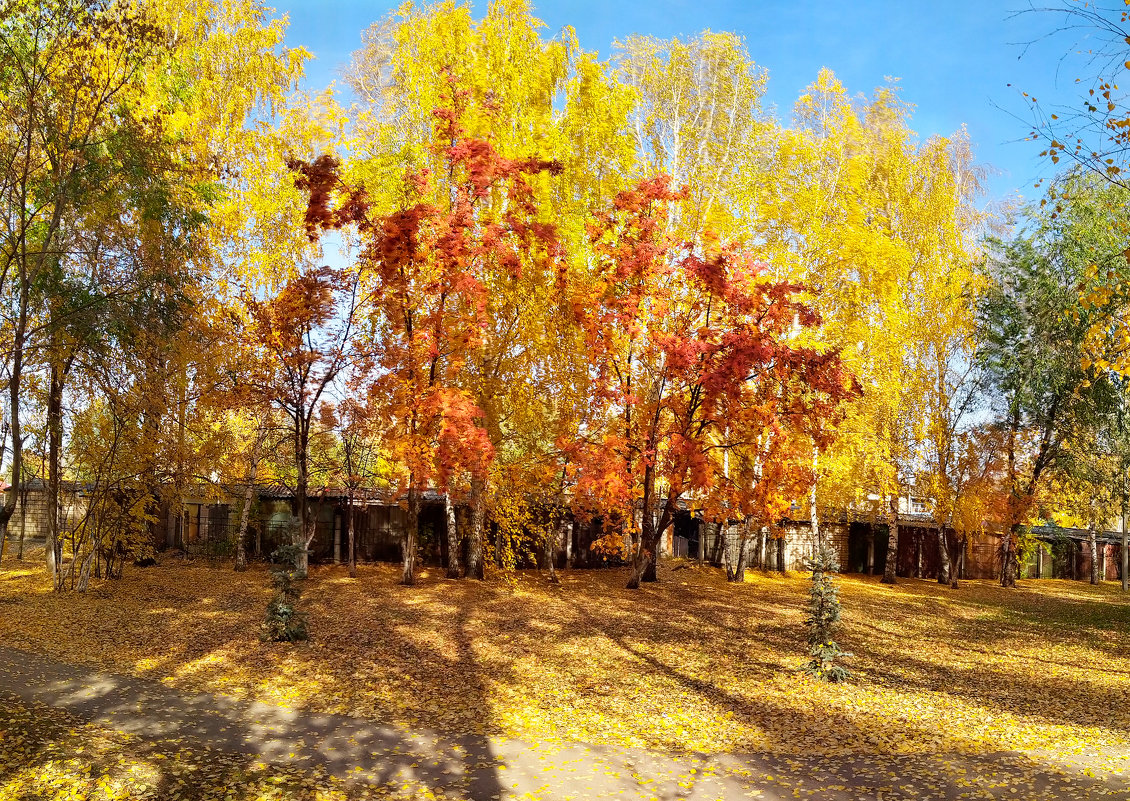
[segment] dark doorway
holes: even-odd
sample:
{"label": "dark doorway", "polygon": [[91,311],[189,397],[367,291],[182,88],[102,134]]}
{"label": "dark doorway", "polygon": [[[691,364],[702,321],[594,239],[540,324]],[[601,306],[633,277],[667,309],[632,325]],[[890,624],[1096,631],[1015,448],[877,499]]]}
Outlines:
{"label": "dark doorway", "polygon": [[849,529],[849,549],[848,563],[843,566],[843,571],[853,573],[867,573],[868,538],[872,533],[872,527],[869,523],[852,522]]}
{"label": "dark doorway", "polygon": [[674,535],[684,539],[687,544],[687,555],[691,558],[700,559],[701,538],[700,533],[700,521],[689,511],[680,511],[675,514],[674,525]]}
{"label": "dark doorway", "polygon": [[873,572],[878,575],[882,575],[885,569],[890,533],[889,526],[885,524],[874,525],[875,546],[874,563]]}

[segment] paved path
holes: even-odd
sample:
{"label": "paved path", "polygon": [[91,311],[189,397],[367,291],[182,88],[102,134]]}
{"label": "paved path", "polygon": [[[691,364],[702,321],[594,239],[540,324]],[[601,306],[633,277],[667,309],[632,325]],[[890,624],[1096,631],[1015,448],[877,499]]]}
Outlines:
{"label": "paved path", "polygon": [[61,663],[13,649],[0,647],[0,698],[51,705],[85,720],[155,741],[178,738],[279,764],[320,765],[338,777],[378,783],[415,783],[454,796],[486,801],[515,798],[576,799],[612,798],[705,801],[752,798],[776,801],[799,798],[837,799],[1059,799],[1075,801],[1104,798],[1130,801],[1130,754],[1125,756],[1117,773],[1095,769],[1111,755],[1078,758],[1072,762],[1017,753],[977,755],[790,757],[771,755],[666,755],[641,750],[577,745],[531,747],[520,742],[491,737],[450,737],[434,732],[413,733],[358,718],[320,714],[205,694],[184,695],[155,682]]}

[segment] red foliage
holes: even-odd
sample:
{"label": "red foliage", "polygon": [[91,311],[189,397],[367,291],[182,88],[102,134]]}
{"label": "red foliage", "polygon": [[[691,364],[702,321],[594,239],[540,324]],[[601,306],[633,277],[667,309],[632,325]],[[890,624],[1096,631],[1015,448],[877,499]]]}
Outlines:
{"label": "red foliage", "polygon": [[497,275],[517,277],[532,260],[542,269],[555,265],[560,253],[554,225],[539,220],[537,203],[527,179],[536,173],[559,173],[560,164],[535,158],[504,159],[487,140],[466,137],[461,121],[465,98],[449,75],[448,106],[435,110],[437,152],[452,183],[434,192],[427,171],[407,175],[405,183],[407,201],[402,209],[372,221],[364,188],[347,186],[340,176],[340,164],[328,155],[311,162],[293,162],[297,185],[311,193],[305,221],[310,234],[348,224],[357,224],[364,241],[360,262],[368,281],[367,299],[373,327],[367,366],[375,376],[368,394],[371,403],[383,408],[395,431],[391,439],[412,487],[446,486],[453,476],[465,472],[482,477],[493,457],[493,449],[482,424],[482,414],[464,385],[462,369],[480,346],[488,323],[488,287]]}
{"label": "red foliage", "polygon": [[690,244],[671,242],[665,234],[668,206],[683,198],[663,175],[619,194],[611,210],[589,228],[598,263],[594,280],[576,292],[571,306],[584,330],[595,386],[589,433],[571,446],[580,503],[617,510],[628,521],[644,510],[637,555],[646,555],[684,497],[716,520],[739,519],[750,514],[763,523],[774,523],[811,482],[811,446],[824,443],[842,401],[860,392],[836,352],[821,352],[796,344],[802,330],[821,324],[818,313],[796,298],[803,287],[764,279],[764,267],[738,246],[714,247],[704,252]]}

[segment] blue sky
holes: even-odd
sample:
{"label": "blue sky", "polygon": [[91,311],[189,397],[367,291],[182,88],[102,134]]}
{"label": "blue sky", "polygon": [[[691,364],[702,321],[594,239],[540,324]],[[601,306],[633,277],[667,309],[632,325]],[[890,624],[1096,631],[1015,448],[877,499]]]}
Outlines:
{"label": "blue sky", "polygon": [[[813,0],[665,0],[613,2],[556,0],[535,5],[536,14],[547,24],[547,36],[572,24],[585,48],[607,56],[614,40],[635,32],[662,37],[694,34],[704,29],[736,31],[745,37],[752,59],[769,71],[768,100],[786,120],[795,99],[823,65],[832,68],[852,93],[867,93],[890,77],[898,78],[903,99],[915,106],[913,126],[922,137],[968,127],[979,160],[1000,172],[989,179],[989,200],[999,200],[1016,193],[1035,198],[1034,181],[1051,170],[1037,155],[1041,147],[1022,140],[1028,131],[1021,89],[1037,96],[1043,106],[1069,102],[1076,95],[1073,78],[1086,72],[1080,62],[1065,56],[1080,40],[1071,34],[1052,35],[1062,20],[1050,13],[1026,12],[1027,0],[943,0],[939,2],[868,0],[862,2]],[[301,45],[312,51],[316,60],[308,65],[306,88],[316,91],[338,77],[366,27],[396,7],[396,3],[349,0],[275,0],[277,12],[290,14],[287,45]],[[472,8],[481,13],[487,3],[478,1]]]}

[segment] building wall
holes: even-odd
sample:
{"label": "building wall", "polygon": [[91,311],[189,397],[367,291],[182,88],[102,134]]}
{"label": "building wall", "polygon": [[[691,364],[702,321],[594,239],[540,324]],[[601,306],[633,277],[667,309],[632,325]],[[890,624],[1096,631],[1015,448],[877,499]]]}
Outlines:
{"label": "building wall", "polygon": [[[1100,581],[1116,581],[1121,579],[1121,545],[1099,542],[1097,546],[1099,565]],[[1078,542],[1078,553],[1075,579],[1089,582],[1091,575],[1091,563],[1089,542]]]}
{"label": "building wall", "polygon": [[[43,540],[47,537],[49,521],[47,492],[44,487],[34,486],[25,490],[17,500],[15,511],[8,524],[8,539],[17,540],[22,536],[26,539],[34,539]],[[61,531],[65,534],[71,532],[82,520],[86,510],[85,500],[72,491],[62,491],[61,496]],[[8,489],[4,493],[0,493],[0,501],[5,502],[12,489]]]}
{"label": "building wall", "polygon": [[[766,569],[778,569],[780,564],[787,571],[806,571],[806,562],[814,553],[809,523],[805,521],[795,521],[789,523],[770,536],[766,544]],[[727,541],[732,553],[736,554],[745,524],[734,522],[723,528],[714,523],[701,523],[699,535],[705,548],[705,560],[719,566],[724,564]],[[821,523],[820,529],[825,542],[835,553],[842,568],[848,561],[848,525],[840,523]],[[760,533],[755,532],[747,546],[746,566],[757,566],[757,556],[760,545]],[[690,557],[695,558],[698,554],[693,547]]]}
{"label": "building wall", "polygon": [[962,572],[964,578],[996,578],[1000,576],[1001,566],[1001,538],[989,532],[971,536],[966,546],[964,568]]}

